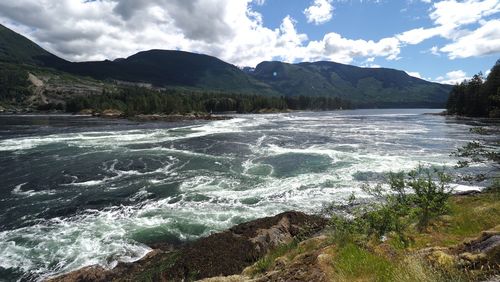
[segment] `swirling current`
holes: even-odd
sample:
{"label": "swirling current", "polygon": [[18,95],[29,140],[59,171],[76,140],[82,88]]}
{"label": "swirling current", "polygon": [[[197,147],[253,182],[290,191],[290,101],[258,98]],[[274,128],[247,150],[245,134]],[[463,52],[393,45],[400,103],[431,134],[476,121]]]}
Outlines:
{"label": "swirling current", "polygon": [[[433,165],[451,169],[457,162],[449,153],[477,136],[469,132],[472,123],[435,115],[423,115],[437,110],[353,110],[332,112],[308,112],[262,115],[237,115],[231,120],[165,123],[137,123],[125,120],[110,120],[81,116],[0,116],[0,276],[8,280],[38,280],[94,264],[112,268],[119,261],[135,261],[149,252],[151,243],[192,240],[249,220],[289,210],[298,210],[311,213],[317,212],[330,203],[346,201],[351,192],[362,198],[367,197],[360,188],[362,184],[381,182],[388,171],[410,170],[420,164]],[[454,186],[458,189],[481,189],[461,183]]]}

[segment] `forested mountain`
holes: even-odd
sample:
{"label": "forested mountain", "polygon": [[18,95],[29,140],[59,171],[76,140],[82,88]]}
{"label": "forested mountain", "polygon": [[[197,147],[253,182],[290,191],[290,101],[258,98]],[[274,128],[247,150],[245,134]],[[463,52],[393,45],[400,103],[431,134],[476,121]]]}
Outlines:
{"label": "forested mountain", "polygon": [[160,50],[152,50],[137,53],[125,59],[109,61],[72,63],[54,66],[59,69],[74,74],[88,76],[98,79],[110,79],[151,84],[158,87],[175,86],[192,87],[215,90],[236,91],[250,93],[272,94],[277,95],[269,86],[258,82],[244,73],[237,67],[211,56],[180,51]]}
{"label": "forested mountain", "polygon": [[[59,77],[69,74],[78,77],[87,77],[104,82],[119,85],[126,83],[137,83],[155,88],[169,89],[176,88],[255,95],[294,97],[336,97],[351,101],[354,107],[444,107],[451,86],[428,82],[408,75],[402,71],[380,68],[363,68],[330,62],[322,62],[291,64],[279,62],[264,62],[258,65],[255,70],[248,69],[242,70],[217,58],[205,55],[179,51],[153,50],[141,52],[124,59],[87,62],[68,62],[46,51],[28,39],[0,25],[0,62],[3,66],[0,81],[8,81],[10,90],[5,90],[8,86],[2,85],[5,96],[11,97],[27,91],[24,84],[21,90],[17,87],[17,82],[28,79],[28,72],[35,73],[39,70],[55,70]],[[15,70],[13,79],[10,70]],[[51,78],[45,78],[49,83]],[[95,91],[88,94],[95,95]]]}
{"label": "forested mountain", "polygon": [[402,71],[384,68],[364,68],[331,62],[321,61],[321,62],[290,64],[279,62],[264,62],[258,65],[252,75],[256,78],[268,84],[281,93],[288,95],[309,95],[336,96],[351,100],[356,105],[360,107],[438,107],[444,105],[447,99],[451,86],[434,83],[413,77]]}
{"label": "forested mountain", "polygon": [[500,118],[500,60],[498,60],[490,72],[485,81],[481,73],[474,75],[472,79],[463,82],[454,86],[450,94],[447,104],[447,110],[449,114],[477,117],[485,117]]}
{"label": "forested mountain", "polygon": [[0,62],[20,64],[28,64],[41,66],[59,64],[67,62],[48,52],[27,38],[11,30],[0,24]]}

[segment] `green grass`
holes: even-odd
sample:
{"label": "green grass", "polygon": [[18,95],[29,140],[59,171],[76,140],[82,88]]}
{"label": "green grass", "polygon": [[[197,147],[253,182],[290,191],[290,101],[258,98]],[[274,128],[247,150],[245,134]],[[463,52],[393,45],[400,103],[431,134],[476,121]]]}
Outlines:
{"label": "green grass", "polygon": [[[330,281],[383,281],[406,282],[420,281],[424,282],[469,281],[482,277],[482,270],[476,273],[472,273],[459,267],[449,267],[434,264],[424,256],[416,252],[430,246],[438,246],[442,247],[455,246],[466,239],[479,236],[482,231],[494,228],[499,228],[500,208],[500,197],[498,193],[491,192],[476,195],[460,196],[452,196],[447,200],[450,207],[449,213],[432,221],[430,227],[427,232],[419,232],[414,224],[409,226],[407,232],[412,240],[410,247],[405,247],[403,243],[397,240],[397,236],[389,236],[389,240],[384,243],[375,240],[361,241],[356,239],[356,233],[348,232],[344,234],[347,238],[336,238],[337,235],[342,235],[342,222],[334,221],[337,230],[322,240],[311,238],[301,242],[295,241],[279,247],[272,251],[252,266],[250,273],[255,276],[271,270],[286,274],[287,268],[293,265],[303,265],[311,262],[303,262],[304,254],[314,255],[325,254],[330,258],[322,266]],[[285,266],[275,266],[276,259],[281,257],[287,261]]]}
{"label": "green grass", "polygon": [[332,281],[373,281],[406,282],[422,281],[423,282],[469,281],[465,275],[454,269],[448,270],[434,268],[420,258],[413,256],[398,256],[392,259],[389,259],[380,254],[376,254],[357,245],[350,243],[339,249],[332,263],[335,272],[334,277],[330,277]]}
{"label": "green grass", "polygon": [[466,238],[478,236],[480,232],[486,230],[494,228],[500,224],[500,197],[498,193],[491,192],[489,193],[482,193],[477,195],[461,196],[452,197],[449,201],[450,211],[448,215],[434,222],[434,226],[429,233],[414,234],[415,242],[413,248],[421,248],[429,245],[436,246],[450,246],[461,242]]}
{"label": "green grass", "polygon": [[333,264],[336,272],[340,280],[353,281],[353,280],[368,281],[393,281],[393,274],[396,267],[388,260],[380,256],[375,255],[355,244],[350,243],[339,249]]}
{"label": "green grass", "polygon": [[296,249],[298,245],[298,240],[294,240],[288,244],[284,244],[279,246],[270,252],[260,259],[253,265],[252,270],[253,274],[263,273],[270,269],[273,265],[276,259],[286,254],[290,251]]}

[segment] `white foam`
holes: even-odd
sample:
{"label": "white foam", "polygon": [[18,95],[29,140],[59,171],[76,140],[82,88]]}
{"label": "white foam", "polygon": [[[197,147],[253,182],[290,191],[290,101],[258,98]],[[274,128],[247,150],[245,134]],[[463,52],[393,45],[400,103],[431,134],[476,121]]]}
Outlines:
{"label": "white foam", "polygon": [[[323,115],[309,114],[283,114],[238,116],[233,119],[171,129],[156,129],[65,134],[0,141],[0,151],[26,150],[52,144],[81,147],[83,152],[102,150],[148,156],[159,155],[163,161],[161,166],[153,169],[129,170],[117,169],[118,160],[104,162],[103,171],[109,176],[68,184],[73,187],[99,186],[109,190],[114,182],[137,178],[144,179],[144,186],[133,192],[129,200],[137,206],[119,206],[98,211],[91,211],[68,218],[56,218],[31,226],[0,232],[0,266],[7,268],[18,268],[26,272],[39,273],[42,278],[97,263],[109,268],[119,261],[135,260],[147,253],[149,248],[132,240],[135,234],[158,228],[182,239],[192,239],[225,229],[239,222],[292,210],[315,212],[332,202],[345,202],[353,191],[358,198],[368,197],[359,187],[364,183],[355,179],[356,173],[378,174],[382,175],[390,171],[409,170],[420,164],[452,166],[456,163],[449,155],[448,149],[439,151],[424,144],[448,142],[453,146],[461,143],[461,138],[449,139],[447,134],[431,135],[427,125],[404,122],[377,119],[369,126],[361,124],[356,115],[344,116],[337,111]],[[192,139],[219,134],[244,134],[252,137],[239,143],[247,145],[249,150],[241,154],[227,155],[212,154],[209,150],[190,150],[188,146],[165,148],[161,142]],[[298,174],[279,176],[274,175],[275,168],[265,161],[285,154],[298,154],[328,157],[330,163],[318,170],[310,171],[306,168]],[[160,199],[148,200],[149,188],[163,188],[161,184],[180,183],[175,195]],[[213,165],[216,169],[188,170],[194,162]],[[182,228],[183,224],[206,226],[201,232],[188,232]],[[35,191],[22,191],[23,183],[13,189],[12,194],[25,196]],[[456,190],[482,189],[481,187],[457,185]],[[16,238],[22,238],[30,247],[15,244]],[[126,147],[135,144],[147,144],[139,149]],[[403,116],[389,113],[386,117]],[[459,131],[468,131],[466,126]]]}
{"label": "white foam", "polygon": [[15,186],[13,190],[12,189],[11,194],[19,196],[28,197],[36,196],[41,195],[52,195],[58,192],[54,190],[42,190],[38,191],[32,190],[23,191],[22,188],[25,185],[29,183],[27,182],[24,183],[20,184]]}

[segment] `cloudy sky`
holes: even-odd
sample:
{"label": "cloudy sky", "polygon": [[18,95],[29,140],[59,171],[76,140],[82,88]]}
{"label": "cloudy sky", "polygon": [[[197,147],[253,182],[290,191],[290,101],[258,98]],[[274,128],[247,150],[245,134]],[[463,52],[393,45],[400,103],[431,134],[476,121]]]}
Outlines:
{"label": "cloudy sky", "polygon": [[319,0],[41,0],[0,0],[0,23],[30,38],[48,50],[66,59],[75,61],[111,59],[129,56],[139,51],[153,49],[177,49],[213,55],[238,66],[254,66],[263,60],[279,60],[291,62],[326,60],[368,67],[385,67],[401,69],[415,76],[430,80],[452,83],[471,76],[479,71],[486,72],[500,56],[500,0]]}

